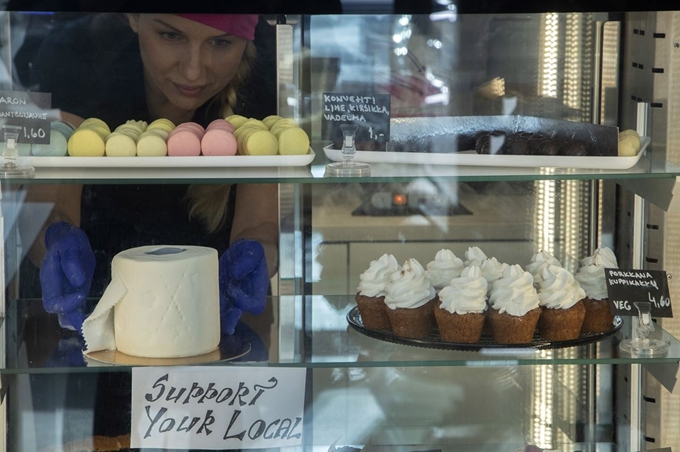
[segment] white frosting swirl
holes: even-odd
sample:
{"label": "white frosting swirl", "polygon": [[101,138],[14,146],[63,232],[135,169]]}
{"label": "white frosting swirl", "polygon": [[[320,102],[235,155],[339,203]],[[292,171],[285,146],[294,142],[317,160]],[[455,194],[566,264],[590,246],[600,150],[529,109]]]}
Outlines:
{"label": "white frosting swirl", "polygon": [[393,309],[400,308],[408,308],[413,309],[424,305],[435,297],[435,290],[426,276],[423,268],[419,262],[415,259],[411,258],[405,262],[402,268],[391,275],[391,282],[386,289],[385,302],[389,308]]}
{"label": "white frosting swirl", "polygon": [[396,259],[392,254],[384,254],[378,259],[371,262],[368,269],[360,275],[360,282],[357,289],[360,295],[371,297],[380,297],[386,295],[385,288],[390,282],[390,276],[400,268]]}
{"label": "white frosting swirl", "polygon": [[426,275],[430,280],[435,289],[441,289],[449,284],[452,279],[460,276],[463,269],[464,268],[463,261],[459,258],[451,251],[447,249],[442,249],[436,253],[434,260],[427,264],[427,268]]}
{"label": "white frosting swirl", "polygon": [[509,265],[503,272],[503,277],[495,281],[492,288],[490,296],[490,303],[492,308],[497,310],[501,313],[506,312],[511,315],[518,316],[522,316],[539,306],[539,301],[537,292],[533,284],[533,278],[529,272],[525,272],[520,265]]}
{"label": "white frosting swirl", "polygon": [[576,274],[575,278],[584,290],[587,297],[596,300],[608,298],[604,272],[604,268],[618,268],[618,264],[615,256],[611,249],[604,247],[596,249],[592,256],[581,259],[581,267]]}
{"label": "white frosting swirl", "polygon": [[445,287],[440,291],[439,296],[441,303],[441,308],[453,313],[461,314],[474,313],[483,313],[487,307],[486,298],[488,281],[482,276],[482,272],[480,268],[475,266],[471,266],[464,269],[460,277],[452,279],[450,285]]}
{"label": "white frosting swirl", "polygon": [[482,276],[487,280],[488,284],[488,291],[490,291],[492,287],[493,282],[501,278],[504,270],[509,266],[505,263],[500,263],[494,256],[483,261],[481,266]]}
{"label": "white frosting swirl", "polygon": [[474,246],[475,247],[469,247],[465,254],[465,259],[464,266],[467,267],[473,265],[481,267],[483,261],[488,258],[486,254],[478,247]]}
{"label": "white frosting swirl", "polygon": [[530,264],[527,265],[526,270],[530,272],[534,278],[534,282],[537,288],[542,280],[542,273],[543,269],[548,267],[552,265],[562,267],[562,264],[550,253],[546,251],[542,250],[532,256]]}
{"label": "white frosting swirl", "polygon": [[585,292],[569,271],[560,266],[550,265],[542,269],[542,278],[540,283],[538,292],[540,305],[550,309],[568,309],[585,297]]}

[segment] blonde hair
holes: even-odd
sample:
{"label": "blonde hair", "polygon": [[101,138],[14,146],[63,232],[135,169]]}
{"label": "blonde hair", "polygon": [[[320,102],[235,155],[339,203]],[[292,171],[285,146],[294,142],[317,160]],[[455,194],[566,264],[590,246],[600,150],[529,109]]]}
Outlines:
{"label": "blonde hair", "polygon": [[[226,220],[231,185],[212,184],[214,185],[193,184],[188,187],[185,198],[189,201],[189,218],[195,217],[201,220],[209,233],[215,232],[223,226]],[[253,41],[248,41],[243,54],[240,64],[234,77],[222,92],[218,94],[212,102],[217,102],[218,111],[222,118],[232,115],[238,100],[238,90],[245,82],[252,69],[256,54],[256,49]]]}

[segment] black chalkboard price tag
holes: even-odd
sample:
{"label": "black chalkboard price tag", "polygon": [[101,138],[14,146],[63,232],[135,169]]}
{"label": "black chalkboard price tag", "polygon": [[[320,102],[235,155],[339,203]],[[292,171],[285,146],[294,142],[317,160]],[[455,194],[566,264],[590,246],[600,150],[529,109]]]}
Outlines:
{"label": "black chalkboard price tag", "polygon": [[391,98],[389,94],[358,94],[336,93],[323,93],[322,132],[322,139],[333,142],[334,149],[342,149],[343,133],[340,126],[344,124],[353,124],[358,127],[355,137],[356,149],[366,151],[386,151],[386,144],[390,138],[390,106]]}
{"label": "black chalkboard price tag", "polygon": [[[51,106],[51,94],[46,93],[11,91],[0,91],[0,126],[5,125],[20,126],[21,130],[17,139],[17,143],[41,144],[50,144],[50,125],[51,119],[49,113]],[[0,127],[0,141],[4,141],[4,136]]]}
{"label": "black chalkboard price tag", "polygon": [[614,315],[631,316],[637,316],[638,313],[633,303],[638,302],[650,302],[652,317],[672,317],[672,310],[666,271],[638,270],[629,270],[614,268],[605,268],[605,277],[611,310]]}

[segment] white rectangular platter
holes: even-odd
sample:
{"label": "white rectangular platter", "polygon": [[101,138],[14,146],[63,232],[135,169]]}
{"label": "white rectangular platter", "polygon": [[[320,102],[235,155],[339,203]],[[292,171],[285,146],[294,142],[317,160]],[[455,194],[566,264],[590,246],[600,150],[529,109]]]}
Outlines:
{"label": "white rectangular platter", "polygon": [[41,156],[21,157],[17,158],[17,165],[24,166],[28,165],[37,168],[227,168],[250,167],[288,167],[305,166],[311,163],[315,157],[314,151],[310,148],[309,153],[304,155],[247,156],[241,155],[230,156],[160,157],[75,157],[68,156],[58,157],[45,157]]}
{"label": "white rectangular platter", "polygon": [[[548,167],[560,168],[621,170],[633,167],[640,159],[651,141],[650,137],[641,137],[641,148],[637,155],[631,157],[609,156],[585,156],[581,157],[569,156],[525,155],[484,155],[478,154],[474,151],[467,151],[455,153],[395,152],[356,151],[355,161],[368,163],[390,163],[432,165],[482,166],[491,167],[521,167],[525,168]],[[342,150],[332,149],[332,144],[323,148],[326,157],[333,161],[343,161]]]}

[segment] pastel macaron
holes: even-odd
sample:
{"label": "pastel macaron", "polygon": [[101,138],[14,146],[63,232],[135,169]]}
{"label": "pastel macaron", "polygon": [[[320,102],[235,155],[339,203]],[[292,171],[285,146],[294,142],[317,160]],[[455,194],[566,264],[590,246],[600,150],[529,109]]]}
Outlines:
{"label": "pastel macaron", "polygon": [[229,122],[237,129],[244,123],[248,120],[248,118],[244,116],[236,114],[228,116],[224,119]]}
{"label": "pastel macaron", "polygon": [[75,129],[70,123],[63,121],[52,121],[50,124],[50,129],[59,131],[68,141]]}
{"label": "pastel macaron", "polygon": [[217,128],[225,130],[229,132],[233,133],[236,129],[231,123],[225,120],[221,119],[217,119],[213,121],[207,126],[206,131]]}
{"label": "pastel macaron", "polygon": [[105,141],[101,134],[93,129],[87,127],[83,128],[78,128],[72,135],[68,141],[68,153],[70,156],[83,157],[102,157],[105,153]]}
{"label": "pastel macaron", "polygon": [[250,118],[241,125],[240,127],[254,127],[259,128],[259,129],[268,131],[269,127],[262,121],[254,118]]}
{"label": "pastel macaron", "polygon": [[169,136],[170,132],[169,132],[164,129],[160,128],[156,128],[148,129],[145,132],[141,134],[139,138],[140,138],[146,134],[154,134],[164,139],[162,140],[167,140]]}
{"label": "pastel macaron", "polygon": [[202,154],[208,156],[231,156],[236,154],[237,148],[237,143],[236,139],[232,133],[226,130],[217,127],[206,131],[206,132],[201,141],[201,146]]}
{"label": "pastel macaron", "polygon": [[131,137],[136,141],[141,133],[142,133],[140,129],[135,125],[131,124],[124,124],[117,127],[113,132],[123,133]]}
{"label": "pastel macaron", "polygon": [[182,130],[178,127],[168,136],[167,147],[167,154],[170,156],[199,156],[201,153],[201,139],[194,132],[187,130]]}
{"label": "pastel macaron", "polygon": [[280,115],[270,115],[262,119],[262,122],[270,129],[278,120],[283,119]]}
{"label": "pastel macaron", "polygon": [[119,132],[113,132],[108,137],[106,141],[105,150],[107,156],[116,157],[134,157],[137,153],[137,148],[135,140],[127,134]]}
{"label": "pastel macaron", "polygon": [[78,128],[80,129],[89,128],[95,130],[99,133],[102,138],[104,138],[109,135],[111,131],[107,123],[102,120],[98,118],[91,117],[84,120]]}
{"label": "pastel macaron", "polygon": [[152,129],[141,134],[139,139],[137,142],[137,155],[141,157],[158,157],[168,155],[168,145],[165,138]]}
{"label": "pastel macaron", "polygon": [[200,124],[193,122],[186,122],[188,123],[183,123],[177,126],[173,131],[174,132],[187,130],[192,132],[200,139],[205,134],[205,130]]}
{"label": "pastel macaron", "polygon": [[276,155],[278,151],[278,140],[271,132],[252,127],[238,137],[238,152],[242,155]]}
{"label": "pastel macaron", "polygon": [[310,142],[308,135],[301,127],[289,127],[281,131],[277,137],[279,145],[278,151],[280,155],[305,155],[309,152]]}
{"label": "pastel macaron", "polygon": [[68,140],[71,136],[75,129],[68,123],[61,121],[52,121],[50,124],[50,140],[49,144],[31,144],[31,154],[35,156],[64,156],[68,154],[67,145]]}
{"label": "pastel macaron", "polygon": [[164,130],[169,133],[176,128],[175,124],[168,119],[164,118],[160,118],[153,121],[149,124],[146,129],[148,131],[154,129],[160,129]]}

